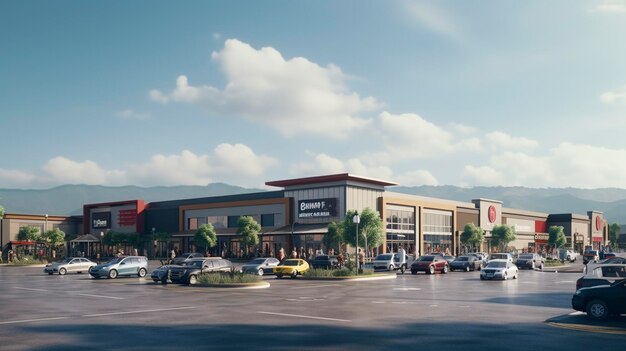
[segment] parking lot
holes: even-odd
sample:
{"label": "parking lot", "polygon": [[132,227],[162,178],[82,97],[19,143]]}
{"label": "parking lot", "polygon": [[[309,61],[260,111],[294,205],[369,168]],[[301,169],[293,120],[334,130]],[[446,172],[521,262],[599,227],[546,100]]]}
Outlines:
{"label": "parking lot", "polygon": [[626,318],[622,316],[603,323],[589,322],[583,314],[571,310],[570,301],[579,274],[532,271],[521,271],[518,280],[500,281],[480,281],[477,272],[456,272],[432,275],[398,275],[396,279],[353,282],[319,281],[265,278],[271,284],[270,288],[247,290],[193,287],[155,284],[148,278],[93,279],[88,275],[47,276],[40,267],[4,267],[0,268],[0,350],[137,349],[227,349],[279,350],[308,349],[380,349],[424,347],[451,350],[483,349],[526,350],[552,346],[559,349],[588,350],[598,348],[622,348],[626,339]]}

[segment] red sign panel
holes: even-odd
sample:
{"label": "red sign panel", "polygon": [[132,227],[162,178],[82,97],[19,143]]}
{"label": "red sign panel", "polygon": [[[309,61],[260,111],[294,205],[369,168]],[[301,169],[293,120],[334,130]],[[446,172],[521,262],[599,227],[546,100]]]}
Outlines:
{"label": "red sign panel", "polygon": [[496,219],[496,209],[492,204],[488,209],[488,219],[490,223],[494,223]]}
{"label": "red sign panel", "polygon": [[594,242],[602,242],[603,240],[603,238],[601,237],[593,237],[592,240]]}
{"label": "red sign panel", "polygon": [[136,225],[137,221],[137,211],[136,209],[133,209],[129,210],[120,210],[118,216],[118,225],[123,226],[132,226]]}
{"label": "red sign panel", "polygon": [[595,220],[596,230],[600,231],[603,226],[602,223],[602,220],[600,216],[596,216],[596,222]]}

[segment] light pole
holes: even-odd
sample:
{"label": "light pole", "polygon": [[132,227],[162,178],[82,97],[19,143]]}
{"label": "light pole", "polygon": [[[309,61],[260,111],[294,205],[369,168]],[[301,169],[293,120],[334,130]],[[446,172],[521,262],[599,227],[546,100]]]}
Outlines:
{"label": "light pole", "polygon": [[104,257],[103,242],[104,233],[102,230],[100,233],[100,258]]}
{"label": "light pole", "polygon": [[358,253],[358,228],[360,221],[360,217],[357,211],[353,217],[353,223],[357,224],[356,225],[356,243],[355,252],[356,270],[356,274],[358,275],[359,266]]}
{"label": "light pole", "polygon": [[152,234],[152,244],[153,258],[156,258],[156,247],[157,247],[155,239],[155,234],[156,228],[154,227],[151,228]]}

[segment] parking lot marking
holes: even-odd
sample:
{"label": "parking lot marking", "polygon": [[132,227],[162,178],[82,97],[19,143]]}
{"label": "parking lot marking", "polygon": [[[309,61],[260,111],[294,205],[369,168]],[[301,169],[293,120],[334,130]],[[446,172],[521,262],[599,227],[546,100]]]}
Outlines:
{"label": "parking lot marking", "polygon": [[586,313],[579,311],[575,311],[577,312],[573,312],[569,314],[571,316],[582,315]]}
{"label": "parking lot marking", "polygon": [[265,314],[281,316],[299,318],[311,319],[322,320],[334,321],[345,322],[352,322],[351,320],[337,319],[333,318],[321,317],[312,316],[300,315],[290,314],[280,313],[261,311],[257,311],[257,313],[261,314]]}
{"label": "parking lot marking", "polygon": [[422,289],[420,288],[395,288],[392,290],[408,291],[417,291]]}
{"label": "parking lot marking", "polygon": [[121,297],[107,296],[100,295],[84,294],[77,294],[77,295],[89,297],[105,298],[114,299],[119,299],[117,300],[125,299]]}
{"label": "parking lot marking", "polygon": [[48,292],[49,290],[40,289],[32,288],[16,287],[15,288],[15,289],[26,290],[33,291],[37,291]]}
{"label": "parking lot marking", "polygon": [[372,301],[372,303],[377,304],[384,304],[387,302],[377,301]]}
{"label": "parking lot marking", "polygon": [[56,320],[67,319],[70,317],[50,317],[50,318],[30,319],[26,320],[22,320],[10,321],[0,322],[0,324],[10,324],[25,323],[34,322],[45,321]]}
{"label": "parking lot marking", "polygon": [[95,317],[108,316],[115,315],[136,314],[145,313],[158,312],[169,311],[180,310],[196,308],[197,307],[191,306],[183,306],[185,307],[169,308],[160,309],[140,310],[132,311],[116,312],[97,314],[84,315],[80,317]]}
{"label": "parking lot marking", "polygon": [[308,289],[313,288],[328,287],[341,286],[338,284],[327,284],[325,285],[319,285],[309,286],[311,285],[303,286],[296,286],[290,288],[294,289]]}

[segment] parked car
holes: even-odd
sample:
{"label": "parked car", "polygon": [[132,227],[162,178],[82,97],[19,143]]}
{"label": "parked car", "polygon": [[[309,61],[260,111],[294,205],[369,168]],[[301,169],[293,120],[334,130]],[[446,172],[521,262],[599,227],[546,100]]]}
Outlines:
{"label": "parked car", "polygon": [[538,268],[543,270],[545,263],[545,258],[540,255],[536,253],[528,253],[526,254],[521,254],[518,258],[516,262],[516,266],[520,269],[533,269]]}
{"label": "parked car", "polygon": [[295,278],[297,275],[301,275],[309,269],[309,264],[305,260],[301,259],[287,259],[274,268],[274,272],[277,278],[279,279],[286,275],[291,276],[291,278]]}
{"label": "parked car", "polygon": [[268,274],[273,274],[274,267],[275,267],[281,262],[277,259],[272,257],[265,258],[256,258],[242,266],[242,272],[244,273],[255,274],[261,276]]}
{"label": "parked car", "polygon": [[167,277],[166,276],[171,269],[175,267],[183,267],[180,265],[164,265],[156,269],[151,272],[151,279],[155,282],[169,282],[172,280]]}
{"label": "parked car", "polygon": [[597,263],[590,262],[586,265],[584,267],[584,271],[585,273],[590,272],[597,267],[598,267],[605,264],[626,264],[626,258],[625,258],[618,256],[614,257],[598,261]]}
{"label": "parked car", "polygon": [[588,267],[587,272],[580,278],[576,282],[576,289],[601,285],[609,285],[614,281],[626,278],[626,264],[603,264],[592,267]]}
{"label": "parked car", "polygon": [[400,265],[400,260],[399,253],[384,253],[386,254],[381,254],[375,257],[373,263],[373,269],[382,269],[390,271],[399,270],[403,273],[412,264],[414,260],[413,256],[405,254],[405,263]]}
{"label": "parked car", "polygon": [[60,275],[64,275],[67,273],[87,273],[93,267],[98,264],[86,258],[78,257],[69,257],[60,261],[47,264],[44,269],[44,273],[48,273],[50,275],[57,273]]}
{"label": "parked car", "polygon": [[205,256],[201,253],[184,253],[181,255],[176,257],[172,260],[172,264],[177,265],[181,265],[190,261],[195,258],[201,258]]}
{"label": "parked car", "polygon": [[601,259],[604,260],[616,257],[616,254],[612,252],[605,252],[602,254],[601,252]]}
{"label": "parked car", "polygon": [[459,270],[467,271],[467,272],[471,271],[480,270],[483,262],[474,255],[463,255],[465,256],[460,256],[451,262],[449,262],[450,271]]}
{"label": "parked car", "polygon": [[443,256],[446,261],[448,261],[449,264],[455,260],[456,258],[456,256],[449,255],[445,255]]}
{"label": "parked car", "polygon": [[325,269],[334,269],[339,267],[337,256],[325,255],[318,255],[313,259],[309,262],[311,267],[313,268],[320,269],[318,268]]}
{"label": "parked car", "polygon": [[476,253],[471,253],[468,255],[473,255],[477,257],[481,262],[483,267],[487,264],[488,260],[488,254],[487,254],[483,252],[474,252]]}
{"label": "parked car", "polygon": [[510,261],[506,259],[493,259],[481,270],[480,277],[481,280],[490,279],[497,279],[508,280],[509,278],[516,279],[518,278],[518,270],[517,266]]}
{"label": "parked car", "polygon": [[200,258],[194,258],[183,265],[172,267],[170,271],[170,278],[173,283],[192,285],[196,284],[198,275],[203,273],[222,272],[230,272],[235,268],[231,261],[218,257],[212,257],[210,258],[202,257]]}
{"label": "parked car", "polygon": [[595,263],[599,261],[599,251],[597,250],[587,250],[583,255],[583,264],[587,264],[587,263],[591,262]]}
{"label": "parked car", "polygon": [[416,275],[418,271],[423,271],[428,274],[433,274],[438,271],[444,274],[449,271],[449,264],[447,260],[445,260],[443,256],[439,255],[424,255],[412,263],[411,268],[411,273]]}
{"label": "parked car", "polygon": [[129,276],[136,275],[143,278],[147,273],[148,265],[148,259],[144,256],[127,256],[125,257],[119,257],[115,258],[110,261],[103,264],[99,264],[95,266],[89,271],[90,275],[97,279],[99,278],[106,277],[111,279],[115,279],[119,276]]}
{"label": "parked car", "polygon": [[599,286],[578,289],[574,294],[571,301],[573,309],[579,311],[586,312],[588,317],[599,320],[605,319],[612,315],[626,314],[626,279],[622,279],[612,283],[611,285]]}
{"label": "parked car", "polygon": [[498,260],[503,259],[508,261],[512,263],[513,261],[513,256],[509,253],[493,253],[489,255],[488,262],[489,262],[492,260]]}
{"label": "parked car", "polygon": [[570,249],[559,249],[559,259],[563,262],[567,261],[570,262],[575,262],[577,258],[578,254],[574,251]]}

